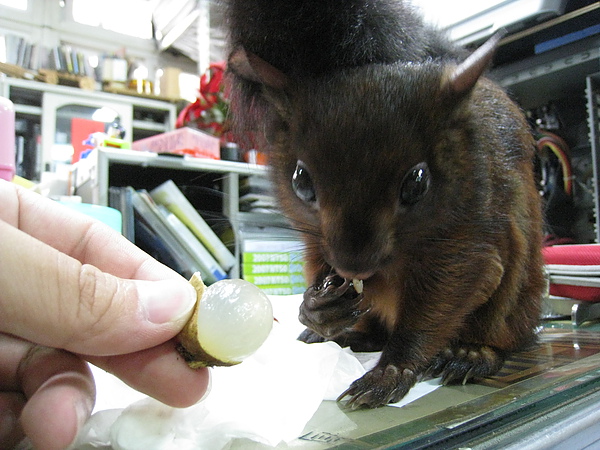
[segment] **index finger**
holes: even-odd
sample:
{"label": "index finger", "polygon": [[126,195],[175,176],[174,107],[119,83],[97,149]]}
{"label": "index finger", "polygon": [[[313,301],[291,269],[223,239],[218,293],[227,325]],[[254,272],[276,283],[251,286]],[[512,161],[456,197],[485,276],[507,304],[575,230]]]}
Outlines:
{"label": "index finger", "polygon": [[[0,184],[8,204],[3,215],[10,223],[0,220],[0,250],[2,270],[0,274],[0,330],[44,345],[92,355],[124,354],[153,347],[174,337],[188,319],[196,299],[196,292],[182,277],[153,259],[108,227],[68,210],[64,211],[36,194]],[[49,217],[51,222],[40,227],[39,222]]]}
{"label": "index finger", "polygon": [[83,263],[92,265],[103,271],[122,278],[152,280],[180,278],[178,274],[155,260],[115,231],[92,219],[55,202],[6,181],[0,179],[0,196],[4,205],[0,210],[0,219],[41,241]]}

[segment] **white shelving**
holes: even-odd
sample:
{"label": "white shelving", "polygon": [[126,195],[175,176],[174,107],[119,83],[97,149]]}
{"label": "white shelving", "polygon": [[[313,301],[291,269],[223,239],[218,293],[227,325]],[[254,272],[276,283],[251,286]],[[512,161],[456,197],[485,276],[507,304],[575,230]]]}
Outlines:
{"label": "white shelving", "polygon": [[125,129],[126,138],[134,140],[173,130],[176,118],[176,107],[173,103],[153,99],[95,91],[89,91],[72,87],[50,84],[34,81],[3,77],[0,81],[0,95],[13,101],[18,120],[20,116],[38,124],[41,130],[41,147],[38,172],[53,167],[57,160],[53,152],[56,145],[63,144],[60,134],[70,134],[70,117],[62,113],[61,107],[70,106],[91,111],[102,108],[109,108],[118,114],[121,126]]}
{"label": "white shelving", "polygon": [[[243,233],[239,232],[244,225],[279,228],[284,233],[287,227],[285,219],[280,214],[247,213],[239,211],[239,195],[240,177],[253,176],[267,177],[269,172],[266,166],[219,160],[204,159],[188,157],[166,156],[148,152],[102,148],[94,151],[85,159],[78,163],[75,184],[77,189],[76,193],[81,196],[85,202],[108,206],[108,192],[110,186],[131,186],[137,189],[151,189],[170,179],[177,178],[185,180],[190,184],[218,185],[218,189],[222,194],[222,213],[228,219],[235,237],[235,258],[240,259],[241,240]],[[239,267],[235,267],[229,274],[234,278],[240,276]]]}

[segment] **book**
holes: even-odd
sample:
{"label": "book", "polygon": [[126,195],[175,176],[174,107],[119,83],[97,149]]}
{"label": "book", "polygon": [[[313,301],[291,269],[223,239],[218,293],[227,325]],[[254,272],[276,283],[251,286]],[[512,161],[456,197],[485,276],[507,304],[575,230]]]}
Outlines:
{"label": "book", "polygon": [[172,180],[169,180],[149,192],[156,203],[163,205],[184,223],[211,253],[224,270],[227,271],[233,267],[236,262],[234,255],[227,248]]}
{"label": "book", "polygon": [[288,295],[303,294],[306,290],[306,286],[303,284],[295,284],[293,285],[268,285],[260,286],[260,288],[265,294],[270,295]]}
{"label": "book", "polygon": [[242,262],[246,264],[279,263],[302,263],[302,252],[298,251],[276,252],[255,252],[245,251],[242,256]]}
{"label": "book", "polygon": [[135,221],[132,200],[134,189],[130,186],[126,187],[109,187],[109,206],[110,206],[120,211],[122,216],[122,235],[132,242],[136,243],[135,232]]}
{"label": "book", "polygon": [[278,274],[274,275],[270,274],[264,275],[257,275],[249,274],[244,276],[244,279],[260,287],[268,285],[305,285],[305,280],[303,274]]}
{"label": "book", "polygon": [[[163,256],[162,262],[166,264],[186,278],[190,278],[194,272],[200,272],[200,267],[193,259],[188,252],[173,235],[162,219],[162,215],[152,202],[146,191],[133,191],[132,202],[136,216],[137,221],[141,221],[150,232],[153,240],[150,244],[151,248],[145,248],[151,254],[152,251],[160,251]],[[139,224],[136,228],[136,235],[139,231],[143,231]],[[170,259],[170,264],[164,261]],[[158,239],[161,244],[156,244]]]}
{"label": "book", "polygon": [[49,67],[52,69],[59,71],[63,71],[64,69],[64,64],[62,60],[61,53],[58,47],[53,47],[50,49],[49,62]]}
{"label": "book", "polygon": [[210,253],[200,242],[196,237],[180,219],[162,205],[158,205],[158,209],[164,216],[174,232],[175,237],[196,257],[201,267],[201,272],[206,283],[212,283],[227,278],[227,274],[220,266]]}
{"label": "book", "polygon": [[[178,248],[179,256],[188,262],[186,267],[194,268],[193,272],[198,271],[202,274],[203,279],[207,284],[211,284],[221,279],[226,278],[227,274],[216,262],[207,251],[201,249],[201,245],[197,238],[185,227],[172,213],[165,208],[161,211],[161,206],[156,204],[147,191],[141,190],[136,193],[136,197],[142,203],[141,208],[155,224],[154,227],[158,230],[158,234],[173,247]],[[207,260],[202,258],[207,254],[210,256]]]}
{"label": "book", "polygon": [[275,263],[242,263],[242,270],[244,274],[252,275],[261,274],[303,274],[303,264],[299,263],[283,263],[279,264]]}
{"label": "book", "polygon": [[260,228],[258,236],[255,231],[251,234],[247,232],[243,242],[243,250],[244,254],[252,253],[277,254],[285,254],[297,261],[302,260],[302,253],[304,248],[304,244],[300,240],[296,239],[282,238],[276,235],[272,236],[268,234],[270,230],[264,228]]}
{"label": "book", "polygon": [[276,295],[298,294],[306,290],[306,283],[304,275],[303,243],[293,237],[283,234],[279,230],[269,234],[266,229],[246,231],[242,244],[242,278],[257,285],[266,293]]}
{"label": "book", "polygon": [[189,279],[191,276],[187,267],[184,267],[181,259],[176,257],[171,249],[166,245],[164,240],[148,225],[141,219],[135,221],[135,225],[136,245],[158,261],[174,270],[183,276]]}

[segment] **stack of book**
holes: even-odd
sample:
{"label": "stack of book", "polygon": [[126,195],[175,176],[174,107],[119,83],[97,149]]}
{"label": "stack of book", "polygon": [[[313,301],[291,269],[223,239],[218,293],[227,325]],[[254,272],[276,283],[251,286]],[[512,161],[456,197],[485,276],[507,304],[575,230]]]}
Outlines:
{"label": "stack of book", "polygon": [[47,66],[47,62],[49,57],[48,50],[44,47],[33,44],[23,37],[11,34],[0,35],[0,62],[11,64],[28,69],[36,70]]}
{"label": "stack of book", "polygon": [[260,176],[250,176],[240,181],[240,211],[247,212],[272,214],[273,213],[279,213],[279,208],[273,193],[274,190],[271,181],[267,178]]}
{"label": "stack of book", "polygon": [[300,248],[301,242],[294,240],[245,239],[243,243],[242,261],[242,275],[244,279],[256,285],[268,294],[277,295],[301,294],[307,289],[303,269],[304,265]]}
{"label": "stack of book", "polygon": [[169,180],[149,192],[145,190],[136,190],[131,187],[118,188],[114,187],[110,189],[110,205],[123,213],[123,234],[157,259],[175,270],[188,279],[195,272],[200,272],[205,283],[210,284],[227,277],[227,273],[236,263],[236,259],[183,194],[173,181]]}
{"label": "stack of book", "polygon": [[31,70],[49,69],[80,76],[95,77],[95,72],[88,60],[89,55],[80,50],[65,44],[52,47],[31,43],[27,38],[9,33],[4,34],[0,34],[0,62],[10,64]]}

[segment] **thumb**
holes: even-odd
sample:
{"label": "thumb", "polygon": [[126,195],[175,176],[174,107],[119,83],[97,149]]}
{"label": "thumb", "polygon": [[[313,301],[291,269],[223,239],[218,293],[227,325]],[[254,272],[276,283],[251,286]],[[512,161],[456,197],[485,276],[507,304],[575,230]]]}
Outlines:
{"label": "thumb", "polygon": [[178,333],[189,318],[196,300],[195,289],[182,278],[177,278],[155,281],[122,279],[102,271],[91,265],[84,264],[12,227],[1,227],[3,237],[0,241],[1,268],[0,285],[0,330],[43,345],[95,356],[123,354],[153,347],[168,340]]}

